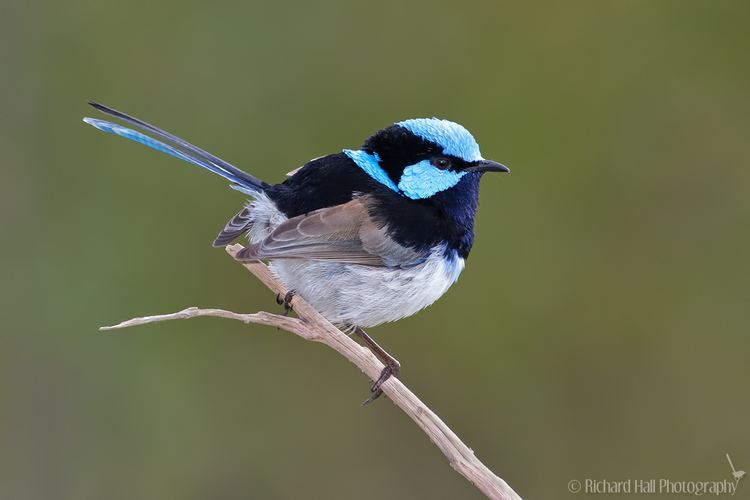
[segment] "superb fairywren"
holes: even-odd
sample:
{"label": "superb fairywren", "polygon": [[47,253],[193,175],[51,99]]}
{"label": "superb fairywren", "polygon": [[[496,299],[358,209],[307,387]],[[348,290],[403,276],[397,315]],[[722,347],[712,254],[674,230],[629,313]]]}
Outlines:
{"label": "superb fairywren", "polygon": [[[386,368],[373,386],[371,400],[381,394],[380,386],[390,375],[398,375],[400,365],[361,329],[409,316],[438,300],[457,279],[472,248],[480,180],[484,172],[510,172],[503,164],[483,159],[474,137],[460,124],[434,118],[405,120],[383,129],[366,140],[360,149],[346,150],[310,161],[279,184],[269,184],[171,134],[111,108],[92,102],[93,107],[140,129],[154,137],[111,122],[90,118],[83,120],[101,130],[131,139],[209,170],[231,181],[231,187],[254,198],[227,223],[212,244],[223,247],[244,234],[251,244],[235,257],[240,261],[267,260],[271,269],[289,289],[297,293],[331,322],[353,330],[386,362]],[[284,297],[287,308],[292,297]]]}

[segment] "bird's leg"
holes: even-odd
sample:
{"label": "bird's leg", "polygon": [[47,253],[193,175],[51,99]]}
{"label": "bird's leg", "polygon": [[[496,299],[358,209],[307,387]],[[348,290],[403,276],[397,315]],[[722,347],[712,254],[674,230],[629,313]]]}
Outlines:
{"label": "bird's leg", "polygon": [[400,374],[400,363],[393,357],[389,354],[373,339],[360,327],[354,327],[354,333],[363,340],[370,350],[379,357],[386,364],[378,378],[371,387],[371,396],[363,402],[363,405],[371,402],[378,398],[382,393],[381,385],[392,376],[398,378]]}
{"label": "bird's leg", "polygon": [[293,310],[291,305],[291,301],[295,294],[295,290],[289,290],[282,299],[281,294],[277,294],[276,299],[277,304],[284,306],[284,311],[283,315],[288,317],[289,312]]}

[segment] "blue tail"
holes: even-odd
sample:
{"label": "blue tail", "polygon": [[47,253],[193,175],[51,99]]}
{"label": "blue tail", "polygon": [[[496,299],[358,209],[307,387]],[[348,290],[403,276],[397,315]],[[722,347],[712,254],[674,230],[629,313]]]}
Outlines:
{"label": "blue tail", "polygon": [[162,142],[142,133],[112,122],[87,117],[82,120],[102,131],[117,135],[140,143],[159,151],[166,153],[215,173],[234,183],[231,187],[247,194],[263,192],[269,185],[225,161],[199,148],[180,138],[147,123],[103,105],[93,102],[88,103],[95,108],[109,115],[120,119],[171,143]]}

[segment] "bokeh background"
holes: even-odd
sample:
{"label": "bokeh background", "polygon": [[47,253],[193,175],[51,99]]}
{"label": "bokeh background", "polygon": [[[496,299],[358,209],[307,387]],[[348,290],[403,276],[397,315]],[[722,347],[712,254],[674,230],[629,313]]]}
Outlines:
{"label": "bokeh background", "polygon": [[750,3],[738,1],[483,2],[445,5],[435,2],[151,2],[2,0],[2,16],[0,253],[0,499],[14,499],[481,498],[407,418],[386,399],[362,408],[369,381],[335,353],[276,330],[214,319],[174,322],[105,334],[96,328],[138,315],[175,311],[194,304],[242,311],[279,310],[270,293],[209,242],[245,199],[220,179],[170,157],[94,130],[79,121],[96,113],[84,104],[91,97],[155,123],[272,182],[312,157],[359,145],[371,132],[400,119],[435,115],[461,122],[474,132],[485,156],[511,165],[513,174],[484,179],[475,248],[460,280],[438,304],[411,318],[370,331],[404,364],[403,379],[498,473],[527,498],[568,498],[567,481],[584,478],[718,480],[731,478],[725,452],[741,470],[750,467],[749,336],[750,256]]}

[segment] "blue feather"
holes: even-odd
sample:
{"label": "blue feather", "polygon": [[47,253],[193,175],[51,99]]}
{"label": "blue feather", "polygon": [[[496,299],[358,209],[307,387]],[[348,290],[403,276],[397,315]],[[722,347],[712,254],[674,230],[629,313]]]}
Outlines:
{"label": "blue feather", "polygon": [[265,191],[269,185],[216,156],[174,135],[144,121],[94,101],[88,101],[91,106],[102,112],[143,130],[167,142],[161,142],[143,134],[126,128],[121,125],[94,119],[83,120],[104,131],[122,136],[202,167],[234,182],[246,191],[250,191],[256,193]]}
{"label": "blue feather", "polygon": [[211,162],[197,158],[182,151],[174,147],[152,138],[142,133],[114,123],[102,120],[87,117],[82,120],[102,131],[135,141],[151,148],[171,155],[189,163],[199,166],[216,174],[252,192],[257,192],[261,190],[255,184],[251,184]]}
{"label": "blue feather", "polygon": [[450,188],[456,185],[467,172],[458,172],[450,170],[442,170],[432,165],[429,160],[424,160],[412,165],[405,167],[398,185],[399,190],[412,199],[421,199],[428,198],[439,192]]}
{"label": "blue feather", "polygon": [[377,153],[372,154],[362,150],[352,150],[346,149],[342,151],[358,165],[358,166],[374,179],[394,191],[398,193],[399,189],[396,185],[390,178],[384,169],[380,165],[380,159]]}
{"label": "blue feather", "polygon": [[459,124],[446,120],[433,118],[429,119],[410,119],[395,124],[408,130],[419,137],[439,145],[443,150],[444,154],[455,156],[465,161],[470,162],[482,160],[478,143],[468,130]]}

